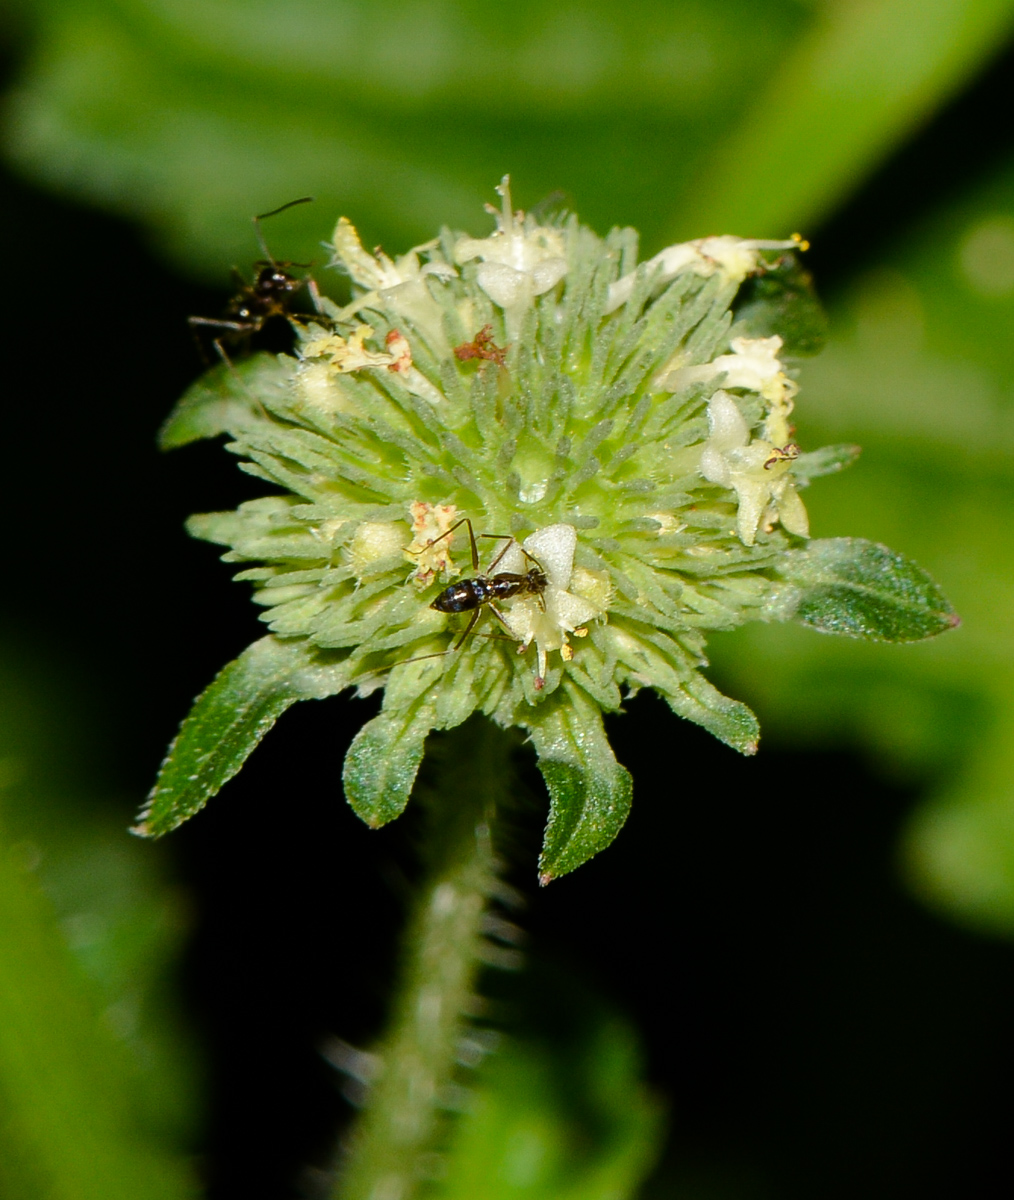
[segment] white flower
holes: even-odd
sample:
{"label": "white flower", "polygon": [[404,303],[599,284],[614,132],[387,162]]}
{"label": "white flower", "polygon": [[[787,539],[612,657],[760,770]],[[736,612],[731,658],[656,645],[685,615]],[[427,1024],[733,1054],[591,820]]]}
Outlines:
{"label": "white flower", "polygon": [[339,374],[349,374],[368,367],[387,369],[398,374],[409,391],[436,405],[445,399],[442,394],[413,364],[410,343],[398,329],[391,329],[385,337],[386,350],[381,352],[368,349],[364,344],[365,340],[373,337],[374,331],[370,325],[359,324],[347,338],[335,333],[327,333],[310,339],[302,347],[301,354],[304,361],[322,358],[328,359],[328,366]]}
{"label": "white flower", "polygon": [[655,385],[661,389],[675,392],[689,385],[722,377],[725,387],[754,391],[770,403],[764,430],[765,436],[773,445],[785,443],[791,434],[787,419],[793,408],[793,399],[798,390],[796,383],[788,378],[778,357],[783,343],[781,338],[777,335],[767,338],[734,338],[731,343],[732,353],[720,356],[708,363],[694,366],[681,366],[677,363],[668,364],[655,379]]}
{"label": "white flower", "polygon": [[750,440],[749,429],[732,396],[720,390],[709,401],[708,411],[710,436],[701,453],[700,472],[706,480],[735,490],[738,502],[737,533],[745,545],[753,545],[761,525],[768,529],[777,519],[789,533],[809,537],[808,517],[804,506],[787,472],[799,449],[791,444],[781,447],[761,439]]}
{"label": "white flower", "polygon": [[537,225],[521,213],[512,211],[508,176],[505,175],[497,190],[502,197],[502,213],[486,206],[496,217],[498,229],[486,239],[463,237],[455,245],[455,257],[459,264],[482,258],[476,277],[480,288],[507,314],[509,331],[517,326],[520,314],[530,305],[533,298],[552,289],[568,272],[563,239],[559,230]]}
{"label": "white flower", "polygon": [[425,588],[440,573],[454,571],[449,534],[457,518],[457,509],[454,504],[438,505],[423,501],[413,501],[409,507],[412,522],[413,542],[404,552],[405,557],[416,565],[417,569],[412,578],[418,588]]}
{"label": "white flower", "polygon": [[[587,623],[603,615],[608,597],[600,596],[605,602],[599,605],[585,595],[578,595],[570,591],[576,574],[573,565],[578,533],[573,525],[561,523],[540,528],[523,542],[523,550],[533,557],[546,576],[548,584],[542,596],[523,596],[513,600],[504,614],[508,627],[520,643],[519,652],[523,652],[534,641],[537,647],[538,664],[536,687],[546,678],[548,654],[559,649],[568,662],[573,656],[567,635],[585,636]],[[497,571],[524,573],[534,565],[518,545],[514,543],[497,566]]]}
{"label": "white flower", "polygon": [[[665,286],[684,270],[691,269],[696,274],[706,277],[718,272],[731,282],[739,283],[765,263],[759,251],[789,249],[807,249],[808,245],[798,234],[787,240],[744,239],[727,235],[698,239],[668,247],[642,265],[639,269],[659,270],[656,286]],[[636,271],[627,274],[610,286],[606,312],[612,312],[628,300],[632,294],[637,275]]]}
{"label": "white flower", "polygon": [[[366,308],[389,309],[412,320],[447,350],[442,331],[443,311],[433,300],[426,288],[425,277],[431,275],[443,280],[455,278],[457,273],[453,266],[443,261],[439,251],[439,239],[433,239],[417,246],[393,260],[378,248],[375,254],[368,253],[362,246],[357,230],[345,217],[338,220],[333,236],[333,256],[328,265],[343,269],[358,286],[366,290],[343,309],[336,309],[333,314],[337,320],[345,320]],[[430,261],[420,264],[421,254],[428,255]]]}
{"label": "white flower", "polygon": [[399,356],[390,352],[370,351],[364,344],[365,339],[373,337],[374,331],[369,325],[359,324],[347,339],[335,333],[328,333],[306,342],[302,348],[303,358],[327,358],[331,367],[340,374],[355,372],[366,367],[383,367],[394,368],[399,361]]}

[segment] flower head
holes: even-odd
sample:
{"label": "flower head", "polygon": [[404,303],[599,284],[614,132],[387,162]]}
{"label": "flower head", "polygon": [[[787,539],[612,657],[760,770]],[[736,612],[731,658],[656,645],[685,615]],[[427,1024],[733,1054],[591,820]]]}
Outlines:
{"label": "flower head", "polygon": [[[161,833],[199,807],[235,770],[280,712],[296,700],[356,687],[361,695],[384,687],[383,711],[360,731],[345,762],[345,792],[364,820],[381,825],[405,807],[429,730],[457,726],[475,711],[528,731],[550,790],[551,810],[542,863],[545,878],[571,870],[614,837],[630,808],[631,778],[612,756],[600,718],[642,687],[654,688],[672,708],[747,754],[755,750],[758,724],[747,707],[720,694],[702,675],[706,631],[794,615],[818,627],[885,637],[885,605],[855,617],[849,595],[870,595],[847,574],[883,561],[842,543],[807,543],[807,517],[796,489],[851,460],[852,448],[801,455],[788,422],[796,390],[777,331],[736,323],[738,292],[746,279],[764,276],[770,293],[798,244],[718,237],[672,247],[637,267],[634,231],[615,230],[602,240],[572,217],[544,224],[513,210],[506,178],[494,231],[483,239],[445,233],[396,259],[366,251],[348,220],[337,223],[332,264],[351,277],[355,295],[343,309],[325,300],[318,320],[295,323],[295,356],[260,355],[219,368],[184,397],[162,434],[167,446],[226,431],[246,471],[264,480],[272,494],[231,511],[193,517],[190,532],[228,547],[225,560],[241,564],[271,633],[227,668],[200,700],[170,753],[140,829]],[[767,315],[784,317],[786,300],[777,296]]]}

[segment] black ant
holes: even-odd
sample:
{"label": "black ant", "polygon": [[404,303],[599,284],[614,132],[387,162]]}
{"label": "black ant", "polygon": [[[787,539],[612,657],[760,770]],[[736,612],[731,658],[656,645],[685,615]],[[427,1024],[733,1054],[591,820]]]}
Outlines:
{"label": "black ant", "polygon": [[[461,525],[467,524],[474,577],[452,583],[439,594],[429,607],[444,614],[471,611],[472,615],[463,633],[449,650],[413,657],[392,665],[398,666],[448,655],[460,648],[480,618],[483,608],[488,608],[504,627],[521,654],[528,647],[520,643],[494,602],[518,596],[531,595],[536,597],[542,610],[545,611],[544,594],[548,586],[548,578],[538,560],[521,546],[512,535],[480,534],[482,538],[504,540],[508,543],[491,562],[485,573],[480,573],[476,540],[470,518],[462,518],[443,534],[427,543],[421,550],[409,553],[420,554],[453,535]],[[519,551],[534,565],[522,574],[507,572],[493,572],[513,544],[518,544]],[[542,690],[545,681],[538,676],[535,681],[536,690]],[[382,674],[389,668],[366,674]]]}
{"label": "black ant", "polygon": [[548,579],[539,561],[519,545],[521,552],[533,565],[525,573],[493,572],[516,540],[512,535],[483,534],[479,536],[508,542],[490,564],[485,573],[480,573],[477,546],[471,521],[467,517],[461,519],[444,534],[428,544],[427,549],[453,534],[463,523],[468,528],[472,566],[475,577],[454,582],[444,589],[429,606],[437,611],[445,613],[473,612],[469,622],[452,649],[459,649],[480,618],[483,608],[488,608],[510,634],[510,626],[494,602],[526,595],[535,596],[544,612],[545,608],[544,594],[548,585]]}
{"label": "black ant", "polygon": [[221,335],[213,340],[220,355],[227,360],[221,340],[248,342],[252,335],[260,332],[268,321],[276,317],[295,316],[290,307],[291,297],[305,287],[309,291],[315,305],[319,310],[319,297],[313,279],[295,277],[286,269],[292,267],[306,269],[311,265],[275,260],[267,246],[260,227],[260,222],[297,205],[312,202],[314,197],[304,197],[253,218],[256,237],[265,257],[254,264],[258,269],[253,283],[247,283],[234,267],[232,274],[238,290],[227,305],[221,318],[192,316],[187,319],[191,329],[206,328],[221,330]]}

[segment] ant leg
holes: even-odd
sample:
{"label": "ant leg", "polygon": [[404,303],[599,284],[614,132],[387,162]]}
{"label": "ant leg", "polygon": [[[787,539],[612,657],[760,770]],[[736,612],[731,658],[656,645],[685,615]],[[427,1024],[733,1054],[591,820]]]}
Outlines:
{"label": "ant leg", "polygon": [[232,321],[225,319],[218,319],[190,316],[187,321],[191,328],[200,326],[220,329],[232,332],[245,333],[251,332],[251,326],[249,322]]}
{"label": "ant leg", "polygon": [[464,523],[467,525],[470,543],[471,557],[473,571],[479,573],[479,560],[476,542],[472,525],[470,519],[464,518]]}
{"label": "ant leg", "polygon": [[388,673],[398,666],[445,656],[454,652],[450,649],[444,651],[423,655],[416,656],[403,660],[382,668],[367,672],[354,678],[353,683]]}
{"label": "ant leg", "polygon": [[540,570],[544,572],[542,565],[536,557],[528,552],[521,543],[517,542],[513,535],[504,535],[482,534],[482,538],[506,540],[508,543],[493,561],[488,569],[486,574],[491,574],[510,548],[512,543],[516,543],[522,555]]}
{"label": "ant leg", "polygon": [[476,608],[473,613],[463,633],[452,648],[453,651],[458,650],[464,642],[481,616],[482,608]]}
{"label": "ant leg", "polygon": [[[462,518],[443,534],[428,542],[424,549],[428,549],[442,541],[451,537],[460,526],[464,524],[468,526],[470,540],[473,569],[477,574],[479,569],[476,545],[471,523],[469,518]],[[421,550],[409,553],[422,554]]]}
{"label": "ant leg", "polygon": [[[263,418],[268,419],[269,415],[261,400],[251,392],[226,350],[221,337],[216,337],[212,341],[219,359],[229,371],[238,387],[245,393],[251,404]],[[212,366],[205,351],[204,347],[194,333],[195,341],[206,366]],[[199,319],[190,318],[192,322]]]}
{"label": "ant leg", "polygon": [[251,392],[237,370],[233,362],[226,351],[221,338],[215,338],[213,343],[220,358],[231,374],[234,380],[245,393],[252,402],[260,416],[269,420],[269,415],[261,400]]}
{"label": "ant leg", "polygon": [[492,601],[486,604],[490,611],[506,630],[510,635],[510,639],[516,644],[519,640],[514,634],[504,616]]}
{"label": "ant leg", "polygon": [[492,574],[511,546],[516,540],[513,535],[503,535],[481,534],[481,538],[506,540],[507,543],[491,563],[487,570],[486,574]]}
{"label": "ant leg", "polygon": [[508,636],[501,633],[488,633],[480,635],[475,635],[487,640],[495,640],[506,641],[519,650],[523,648],[514,635]]}
{"label": "ant leg", "polygon": [[522,554],[540,570],[544,572],[544,569],[538,559],[527,551],[523,546],[519,545]]}
{"label": "ant leg", "polygon": [[213,340],[216,351],[222,361],[231,372],[235,375],[235,367],[224,347],[220,337]]}

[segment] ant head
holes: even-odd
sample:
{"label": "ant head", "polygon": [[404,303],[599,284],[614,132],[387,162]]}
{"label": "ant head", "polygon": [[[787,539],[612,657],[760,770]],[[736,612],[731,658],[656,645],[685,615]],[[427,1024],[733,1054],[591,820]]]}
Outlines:
{"label": "ant head", "polygon": [[302,281],[289,274],[283,267],[292,264],[270,263],[257,263],[259,268],[254,285],[255,291],[261,295],[285,295],[297,289],[302,285]]}

